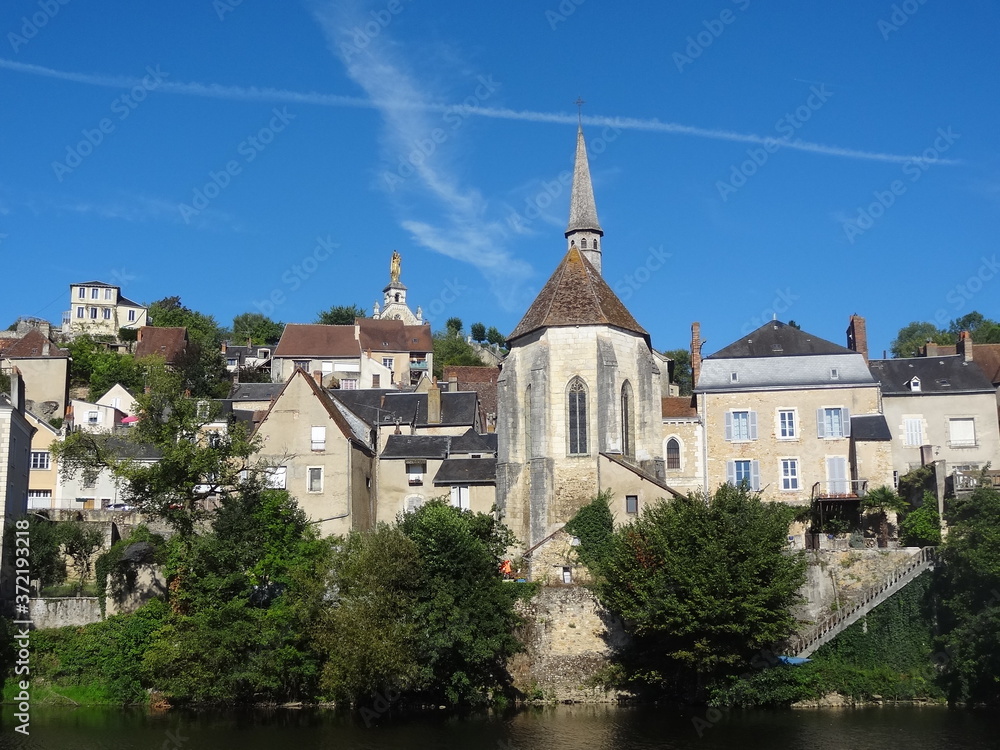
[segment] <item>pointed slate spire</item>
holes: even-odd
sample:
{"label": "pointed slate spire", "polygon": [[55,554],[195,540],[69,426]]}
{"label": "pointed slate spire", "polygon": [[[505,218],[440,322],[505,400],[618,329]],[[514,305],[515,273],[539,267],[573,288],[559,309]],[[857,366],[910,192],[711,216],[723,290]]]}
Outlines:
{"label": "pointed slate spire", "polygon": [[571,233],[578,231],[588,231],[604,234],[598,220],[588,161],[586,145],[581,125],[578,129],[574,173],[572,187],[569,221],[566,233],[567,238]]}
{"label": "pointed slate spire", "polygon": [[569,249],[577,247],[600,274],[601,268],[601,248],[603,233],[598,220],[587,155],[587,150],[581,124],[578,128],[576,154],[572,187],[568,228],[565,233]]}

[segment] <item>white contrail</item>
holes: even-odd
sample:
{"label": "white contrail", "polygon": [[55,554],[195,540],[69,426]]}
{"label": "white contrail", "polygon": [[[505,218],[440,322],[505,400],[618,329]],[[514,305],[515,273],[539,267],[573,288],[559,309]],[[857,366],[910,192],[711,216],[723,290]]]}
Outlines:
{"label": "white contrail", "polygon": [[[294,103],[318,106],[428,111],[433,112],[459,112],[472,116],[530,122],[560,124],[577,124],[578,115],[503,108],[455,105],[407,100],[379,101],[364,98],[314,92],[300,92],[283,89],[249,87],[191,82],[164,81],[157,86],[157,91],[168,93],[219,99],[281,103]],[[760,145],[778,142],[783,148],[824,155],[860,160],[900,163],[912,161],[946,165],[959,165],[962,160],[946,159],[928,159],[922,156],[867,151],[800,140],[790,140],[720,129],[705,128],[661,121],[654,118],[583,116],[584,124],[632,130],[646,131]],[[129,88],[140,84],[143,78],[69,72],[0,58],[0,69],[94,86],[114,88]]]}

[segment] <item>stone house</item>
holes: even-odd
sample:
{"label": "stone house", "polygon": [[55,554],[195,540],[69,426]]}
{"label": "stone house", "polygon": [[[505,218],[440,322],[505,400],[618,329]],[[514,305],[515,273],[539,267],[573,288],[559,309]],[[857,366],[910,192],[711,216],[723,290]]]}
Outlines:
{"label": "stone house", "polygon": [[90,281],[70,284],[70,309],[62,314],[62,332],[64,336],[71,337],[82,334],[100,335],[117,337],[121,328],[137,329],[147,324],[147,307],[122,296],[120,287],[99,281]]}
{"label": "stone house", "polygon": [[374,478],[375,470],[375,451],[370,426],[334,399],[309,375],[297,368],[268,408],[253,433],[263,441],[258,457],[269,466],[271,487],[287,490],[323,535],[345,534],[353,529],[369,529],[376,519]]}
{"label": "stone house", "polygon": [[70,355],[68,351],[60,348],[37,328],[30,328],[19,338],[0,339],[0,369],[6,373],[15,367],[20,371],[26,390],[26,407],[44,419],[63,418],[68,404],[69,372]]}
{"label": "stone house", "polygon": [[663,431],[663,451],[666,482],[674,489],[685,492],[705,490],[705,475],[704,432],[701,418],[697,411],[695,399],[691,396],[663,396],[661,400],[661,407]]}
{"label": "stone house", "polygon": [[890,431],[880,411],[879,386],[867,366],[862,319],[854,317],[848,340],[857,342],[858,350],[845,348],[775,320],[764,325],[705,359],[700,356],[700,331],[695,332],[692,359],[698,412],[704,425],[705,485],[710,492],[723,483],[746,482],[766,499],[797,505],[855,503],[870,488],[893,483]]}
{"label": "stone house", "polygon": [[[0,529],[5,529],[26,514],[29,484],[31,440],[35,429],[25,414],[25,387],[19,371],[15,367],[10,374],[10,394],[0,394]],[[14,550],[5,543],[6,535],[0,535],[0,599],[10,598],[13,593],[15,580]]]}
{"label": "stone house", "polygon": [[893,469],[898,477],[931,461],[944,461],[947,474],[971,475],[991,462],[995,468],[1000,460],[1000,432],[996,412],[996,391],[988,377],[972,358],[972,347],[964,338],[959,341],[957,354],[870,361],[870,370],[881,386],[883,408],[892,436]]}

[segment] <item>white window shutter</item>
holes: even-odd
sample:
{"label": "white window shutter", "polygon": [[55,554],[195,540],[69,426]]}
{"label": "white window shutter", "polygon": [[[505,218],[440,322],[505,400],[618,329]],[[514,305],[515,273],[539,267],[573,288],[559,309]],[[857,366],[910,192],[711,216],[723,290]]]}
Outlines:
{"label": "white window shutter", "polygon": [[818,438],[822,439],[826,437],[825,430],[825,410],[821,408],[817,410],[817,422]]}
{"label": "white window shutter", "polygon": [[725,412],[725,441],[732,441],[733,437],[733,416],[731,412]]}
{"label": "white window shutter", "polygon": [[843,433],[844,437],[850,437],[851,431],[850,410],[847,408],[841,408],[841,415],[843,423]]}
{"label": "white window shutter", "polygon": [[758,440],[758,426],[757,411],[749,411],[749,440]]}
{"label": "white window shutter", "polygon": [[727,462],[726,466],[727,478],[727,482],[733,485],[737,484],[736,483],[736,470],[735,461],[731,460]]}
{"label": "white window shutter", "polygon": [[760,464],[759,460],[753,460],[751,463],[751,488],[755,491],[759,491],[761,486],[760,473]]}

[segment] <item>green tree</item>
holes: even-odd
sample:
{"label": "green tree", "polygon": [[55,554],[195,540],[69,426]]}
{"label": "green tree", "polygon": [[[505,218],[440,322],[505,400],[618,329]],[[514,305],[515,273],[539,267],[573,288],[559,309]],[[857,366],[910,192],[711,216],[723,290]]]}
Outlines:
{"label": "green tree", "polygon": [[910,323],[899,330],[895,339],[891,342],[890,347],[893,357],[918,357],[920,349],[929,341],[941,344],[954,343],[954,337],[946,331],[939,329],[933,323],[916,321]]}
{"label": "green tree", "polygon": [[879,518],[879,528],[878,543],[880,547],[888,547],[889,531],[888,513],[899,513],[905,510],[908,506],[907,502],[898,495],[891,487],[882,486],[869,491],[862,497],[860,505],[862,511],[877,514]]}
{"label": "green tree", "polygon": [[971,706],[1000,704],[1000,610],[1000,510],[1000,491],[980,486],[966,500],[956,501],[947,539],[942,548],[942,565],[938,571],[940,600],[939,627],[943,634],[939,643],[945,656],[942,674],[950,702]]}
{"label": "green tree", "polygon": [[139,363],[130,354],[117,352],[107,352],[105,356],[98,357],[93,363],[89,379],[89,399],[92,403],[98,399],[117,383],[120,384],[132,393],[140,392],[144,386],[145,376],[145,368]]}
{"label": "green tree", "polygon": [[327,325],[353,325],[356,318],[362,318],[366,317],[366,310],[360,306],[356,305],[335,305],[317,314],[316,323]]}
{"label": "green tree", "polygon": [[[67,576],[65,560],[61,548],[61,524],[31,511],[26,518],[28,525],[28,538],[30,539],[31,569],[32,578],[40,580],[42,588],[59,585],[65,581]],[[14,549],[14,528],[11,524],[5,531],[5,549]]]}
{"label": "green tree", "polygon": [[485,325],[481,322],[477,322],[472,324],[470,331],[472,339],[478,343],[484,343],[487,339],[487,334]]}
{"label": "green tree", "polygon": [[900,524],[900,536],[902,543],[906,546],[938,546],[941,542],[941,534],[940,517],[937,510],[937,499],[930,493],[925,493],[923,503],[917,508],[909,512]]}
{"label": "green tree", "polygon": [[114,367],[105,363],[115,361],[119,355],[109,350],[106,343],[88,334],[84,334],[74,338],[67,346],[71,358],[69,368],[70,384],[76,386],[90,386],[90,377],[98,366]]}
{"label": "green tree", "polygon": [[254,312],[247,312],[235,316],[232,325],[232,331],[233,343],[239,345],[245,345],[249,339],[253,345],[276,344],[281,337],[284,327],[284,323],[274,321],[260,313]]}
{"label": "green tree", "polygon": [[449,334],[455,336],[460,336],[463,329],[463,323],[461,319],[457,317],[452,317],[447,319],[446,324],[446,329]]}
{"label": "green tree", "polygon": [[496,327],[492,326],[487,331],[486,336],[487,342],[496,346],[503,348],[505,348],[506,342],[504,337]]}
{"label": "green tree", "polygon": [[93,556],[102,546],[104,537],[102,531],[92,524],[81,522],[74,521],[59,523],[57,527],[58,533],[57,537],[66,555],[72,562],[72,566],[77,577],[78,590],[82,592],[89,580],[92,569]]}
{"label": "green tree", "polygon": [[434,375],[439,378],[443,377],[443,370],[446,365],[467,366],[483,366],[482,360],[472,347],[464,338],[449,331],[438,331],[432,336],[434,360]]}
{"label": "green tree", "polygon": [[633,644],[619,664],[621,683],[639,691],[669,694],[683,699],[702,698],[708,683],[746,668],[755,654],[788,636],[796,625],[789,608],[798,600],[797,590],[804,580],[805,563],[800,556],[787,554],[786,535],[794,510],[779,504],[765,502],[744,487],[722,486],[711,497],[689,496],[647,505],[637,519],[619,528],[596,549],[581,549],[580,556],[591,561],[595,592],[602,605],[622,619]]}
{"label": "green tree", "polygon": [[204,314],[193,310],[183,305],[179,296],[171,296],[151,303],[148,308],[148,318],[151,326],[164,327],[186,327],[189,341],[198,343],[208,349],[218,349],[224,337],[224,333],[213,316]]}
{"label": "green tree", "polygon": [[963,331],[968,331],[974,343],[1000,343],[1000,323],[987,318],[977,311],[974,311],[950,322],[948,332],[957,340],[959,334]]}
{"label": "green tree", "polygon": [[692,387],[693,373],[690,360],[690,353],[687,349],[679,348],[680,349],[667,350],[662,353],[673,361],[672,383],[679,386],[681,396],[689,396],[692,392]]}

